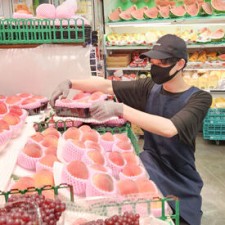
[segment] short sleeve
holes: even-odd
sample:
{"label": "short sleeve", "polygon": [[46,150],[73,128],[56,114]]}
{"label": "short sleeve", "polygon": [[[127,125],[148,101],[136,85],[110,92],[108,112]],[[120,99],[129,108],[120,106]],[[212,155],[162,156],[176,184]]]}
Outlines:
{"label": "short sleeve", "polygon": [[184,108],[174,115],[171,119],[171,120],[176,127],[178,131],[178,133],[180,140],[188,144],[193,144],[195,140],[194,140],[196,136],[200,130],[203,124],[204,117],[206,116],[207,112],[211,105],[212,101],[212,96],[207,92],[200,90],[192,95],[192,96],[187,103]]}

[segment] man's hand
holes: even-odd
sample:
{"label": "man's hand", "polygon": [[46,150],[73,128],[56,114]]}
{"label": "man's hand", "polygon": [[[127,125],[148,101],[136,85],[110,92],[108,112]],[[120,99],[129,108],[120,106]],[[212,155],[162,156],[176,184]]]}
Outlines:
{"label": "man's hand", "polygon": [[50,104],[53,108],[55,104],[55,102],[61,95],[63,97],[61,98],[66,98],[68,96],[69,92],[72,87],[72,82],[70,80],[66,80],[64,81],[58,85],[54,91],[51,96],[50,103]]}
{"label": "man's hand", "polygon": [[100,101],[95,103],[90,107],[90,111],[91,115],[94,119],[102,121],[110,118],[111,117],[115,116],[122,117],[123,115],[123,103],[121,103],[110,101]]}

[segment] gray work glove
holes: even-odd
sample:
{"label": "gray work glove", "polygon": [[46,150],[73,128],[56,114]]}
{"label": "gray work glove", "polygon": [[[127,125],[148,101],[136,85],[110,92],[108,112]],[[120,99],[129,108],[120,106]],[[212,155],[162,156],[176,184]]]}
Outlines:
{"label": "gray work glove", "polygon": [[103,121],[110,118],[111,117],[115,116],[122,117],[123,115],[123,103],[120,103],[112,101],[98,101],[100,102],[93,103],[91,107],[90,108],[90,112],[92,117],[97,120]]}
{"label": "gray work glove", "polygon": [[53,108],[55,104],[55,102],[61,95],[61,98],[66,98],[68,96],[69,92],[72,87],[72,82],[70,80],[66,80],[64,81],[58,85],[54,91],[53,92],[51,96],[50,103],[50,104]]}

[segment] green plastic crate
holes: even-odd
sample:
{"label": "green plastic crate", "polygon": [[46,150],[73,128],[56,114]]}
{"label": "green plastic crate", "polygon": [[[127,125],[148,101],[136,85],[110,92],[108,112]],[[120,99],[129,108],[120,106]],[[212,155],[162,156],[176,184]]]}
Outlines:
{"label": "green plastic crate", "polygon": [[224,124],[212,124],[204,123],[203,128],[203,138],[207,140],[225,140],[225,121]]}
{"label": "green plastic crate", "polygon": [[204,119],[204,123],[217,124],[221,123],[221,124],[225,123],[225,108],[210,108],[207,113],[206,117]]}
{"label": "green plastic crate", "polygon": [[[91,26],[86,26],[81,18],[78,19],[23,19],[5,18],[7,19],[0,19],[0,44],[4,45],[9,44],[33,44],[56,43],[82,43],[89,42],[91,38]],[[78,26],[78,22],[80,23]]]}
{"label": "green plastic crate", "polygon": [[[125,208],[127,208],[134,213],[138,213],[139,206],[146,208],[145,216],[149,216],[152,215],[152,204],[157,202],[161,204],[162,208],[161,214],[158,218],[163,221],[165,221],[170,225],[180,225],[180,203],[178,198],[174,196],[170,196],[161,198],[151,198],[147,195],[139,196],[140,197],[129,195],[122,200],[118,198],[108,196],[106,197],[102,196],[97,198],[75,199],[75,202],[67,202],[67,210],[77,213],[78,215],[82,215],[82,213],[87,214],[94,214],[95,216],[99,216],[110,217],[114,215],[122,215]],[[166,211],[166,205],[170,202],[174,202],[175,206],[174,212],[168,215]]]}
{"label": "green plastic crate", "polygon": [[203,138],[207,140],[225,140],[225,109],[223,108],[212,108],[210,109],[209,109],[207,114],[203,122]]}
{"label": "green plastic crate", "polygon": [[12,189],[8,191],[1,191],[0,189],[0,198],[3,197],[4,201],[4,203],[8,202],[9,197],[13,195],[15,195],[22,194],[20,195],[27,194],[36,194],[41,195],[46,191],[53,190],[55,198],[57,198],[59,194],[60,189],[66,189],[68,190],[70,194],[69,193],[70,201],[72,202],[74,201],[74,197],[73,190],[72,186],[64,183],[57,186],[46,185],[42,187],[39,188],[31,187],[28,188],[23,190],[16,189]]}

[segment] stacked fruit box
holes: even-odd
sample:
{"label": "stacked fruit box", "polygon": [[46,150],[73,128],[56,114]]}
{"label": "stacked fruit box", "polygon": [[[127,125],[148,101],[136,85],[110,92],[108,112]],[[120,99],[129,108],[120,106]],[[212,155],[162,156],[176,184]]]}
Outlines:
{"label": "stacked fruit box", "polygon": [[220,140],[225,140],[225,108],[210,108],[204,120],[203,125],[203,138],[207,140],[215,140],[218,144]]}
{"label": "stacked fruit box", "polygon": [[107,66],[110,67],[124,67],[128,66],[128,63],[129,65],[131,59],[131,55],[126,53],[127,54],[113,54],[107,57],[106,62]]}

